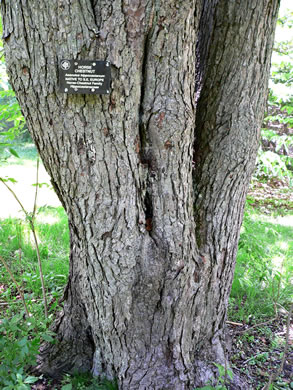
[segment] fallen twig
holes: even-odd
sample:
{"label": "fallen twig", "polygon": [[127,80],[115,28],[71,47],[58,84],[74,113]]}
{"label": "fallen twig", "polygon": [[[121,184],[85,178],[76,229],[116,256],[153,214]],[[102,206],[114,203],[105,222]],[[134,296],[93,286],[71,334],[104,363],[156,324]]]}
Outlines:
{"label": "fallen twig", "polygon": [[244,326],[244,324],[230,321],[226,321],[227,324],[238,326]]}
{"label": "fallen twig", "polygon": [[[7,306],[12,305],[20,303],[16,301],[14,302],[0,302],[0,306]],[[29,300],[29,302],[39,302],[44,300],[42,299],[32,299],[34,300]]]}
{"label": "fallen twig", "polygon": [[248,332],[253,329],[258,327],[266,325],[272,322],[278,318],[279,317],[274,317],[274,318],[258,324],[256,324],[248,328],[241,331],[239,332]]}

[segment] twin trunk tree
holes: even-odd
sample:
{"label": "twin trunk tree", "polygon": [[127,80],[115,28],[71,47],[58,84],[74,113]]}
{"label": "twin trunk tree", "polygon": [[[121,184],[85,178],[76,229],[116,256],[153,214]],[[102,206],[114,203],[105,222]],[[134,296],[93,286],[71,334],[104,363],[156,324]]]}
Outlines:
{"label": "twin trunk tree", "polygon": [[[70,272],[62,310],[54,325],[58,341],[56,345],[44,344],[40,352],[39,371],[52,376],[67,372],[91,370],[95,374],[118,378],[120,390],[161,389],[185,390],[204,383],[215,375],[212,362],[226,363],[224,328],[245,198],[258,147],[259,132],[265,105],[274,32],[279,0],[172,0],[168,1],[148,0],[1,0],[6,58],[9,76],[31,133],[57,193],[68,215],[71,239]],[[110,95],[68,95],[58,91],[58,65],[63,58],[107,60],[111,62],[112,84]]]}

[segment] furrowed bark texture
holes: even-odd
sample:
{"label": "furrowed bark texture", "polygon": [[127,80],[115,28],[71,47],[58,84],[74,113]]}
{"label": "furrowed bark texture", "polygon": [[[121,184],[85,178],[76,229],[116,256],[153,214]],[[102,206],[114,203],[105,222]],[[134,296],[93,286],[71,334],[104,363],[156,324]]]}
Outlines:
{"label": "furrowed bark texture", "polygon": [[209,324],[200,328],[199,344],[204,346],[198,365],[197,377],[206,377],[207,367],[201,360],[210,360],[204,342],[213,338],[215,345],[223,340],[224,323],[226,319],[228,300],[231,288],[239,235],[247,189],[254,168],[259,142],[259,133],[267,97],[267,88],[275,25],[279,5],[277,1],[248,1],[244,2],[220,0],[205,3],[201,20],[200,33],[197,49],[198,62],[197,77],[197,89],[198,93],[194,153],[194,197],[196,232],[196,239],[199,253],[207,268],[201,317],[209,319]]}
{"label": "furrowed bark texture", "polygon": [[[223,331],[246,189],[253,166],[258,142],[258,130],[262,115],[278,1],[198,1],[96,0],[29,0],[2,1],[6,58],[10,79],[35,142],[57,193],[68,215],[71,238],[70,273],[64,296],[64,307],[54,325],[58,341],[55,345],[44,344],[40,353],[39,370],[54,377],[63,372],[92,370],[95,375],[106,374],[109,378],[118,377],[119,389],[191,389],[213,376],[213,360],[224,364]],[[62,58],[107,60],[111,62],[112,86],[110,95],[66,95],[58,91],[58,64]]]}

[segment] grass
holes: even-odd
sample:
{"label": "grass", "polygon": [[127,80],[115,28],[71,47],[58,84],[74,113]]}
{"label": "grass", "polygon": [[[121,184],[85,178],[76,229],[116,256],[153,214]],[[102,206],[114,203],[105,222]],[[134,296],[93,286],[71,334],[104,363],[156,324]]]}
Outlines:
{"label": "grass", "polygon": [[0,388],[7,389],[31,389],[31,384],[39,379],[27,374],[27,367],[34,365],[38,349],[42,341],[53,341],[52,334],[47,328],[48,324],[52,321],[54,313],[66,282],[68,270],[69,236],[66,214],[62,208],[43,207],[39,215],[36,227],[41,255],[49,305],[49,320],[45,319],[40,278],[36,253],[28,223],[21,218],[8,218],[1,221],[0,230],[0,239],[1,245],[0,254],[9,266],[17,282],[22,288],[30,316],[25,316],[19,294],[2,263],[0,263],[0,290],[1,294],[0,309]]}
{"label": "grass", "polygon": [[[40,219],[36,223],[39,245],[47,287],[50,292],[60,289],[64,286],[67,277],[68,271],[69,236],[66,215],[62,207],[44,209],[39,215]],[[41,285],[39,279],[39,275],[36,252],[33,243],[29,226],[21,219],[9,218],[1,222],[0,233],[0,242],[6,244],[2,246],[0,252],[1,256],[5,259],[14,273],[19,276],[19,281],[24,283],[25,290],[30,292],[32,296],[39,296],[41,292]],[[3,266],[0,266],[0,276],[3,284],[9,284],[9,278]]]}
{"label": "grass", "polygon": [[[283,307],[288,309],[292,300],[293,292],[292,280],[293,270],[293,227],[282,223],[282,219],[277,219],[276,215],[272,216],[261,214],[258,211],[247,205],[240,238],[235,273],[230,300],[230,318],[239,321],[250,322],[258,321],[275,315],[277,310]],[[293,221],[293,212],[291,215]]]}
{"label": "grass", "polygon": [[[33,208],[36,178],[36,164],[37,153],[33,144],[26,144],[22,147],[18,145],[14,147],[21,158],[17,158],[12,156],[5,162],[2,161],[0,165],[0,177],[7,178],[12,178],[16,180],[15,184],[10,183],[13,190],[19,197],[26,210],[30,212]],[[60,202],[57,197],[50,184],[50,179],[42,163],[40,164],[39,175],[39,183],[47,183],[42,185],[38,197],[38,207],[47,206],[60,206]],[[23,212],[19,213],[20,207],[15,200],[9,191],[1,184],[0,189],[0,196],[1,200],[0,205],[0,218],[7,218],[10,216],[23,218]]]}

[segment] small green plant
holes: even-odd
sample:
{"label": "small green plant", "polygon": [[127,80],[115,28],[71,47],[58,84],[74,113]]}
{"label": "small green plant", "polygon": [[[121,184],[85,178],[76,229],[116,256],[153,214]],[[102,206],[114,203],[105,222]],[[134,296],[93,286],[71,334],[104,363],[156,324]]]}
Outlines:
{"label": "small green plant", "polygon": [[116,381],[112,381],[105,378],[97,378],[88,373],[79,373],[72,375],[65,375],[61,383],[62,385],[61,390],[118,390],[118,385]]}
{"label": "small green plant", "polygon": [[24,312],[20,312],[19,314],[15,314],[8,318],[8,316],[0,321],[0,388],[4,390],[11,390],[30,389],[30,385],[38,380],[38,378],[27,374],[26,371],[29,367],[36,364],[36,358],[41,340],[53,341],[53,333],[46,329],[47,324],[46,321],[40,320],[34,316],[27,318]]}
{"label": "small green plant", "polygon": [[203,387],[193,389],[196,390],[227,390],[226,384],[227,382],[228,377],[230,378],[228,379],[233,379],[233,374],[232,370],[228,369],[224,366],[220,364],[216,363],[213,363],[216,368],[217,368],[218,372],[218,376],[217,381],[214,386],[212,383],[212,380],[206,385]]}
{"label": "small green plant", "polygon": [[256,166],[255,175],[257,177],[265,177],[266,179],[275,177],[280,179],[284,179],[291,180],[292,178],[292,174],[289,170],[286,165],[286,161],[288,160],[287,156],[281,156],[271,151],[263,151],[260,148],[259,152]]}
{"label": "small green plant", "polygon": [[[58,300],[65,284],[68,271],[68,228],[66,223],[67,218],[62,208],[52,210],[46,209],[40,215],[40,220],[36,225],[39,236],[44,245],[52,251],[52,255],[45,259],[45,279],[48,285],[49,311],[49,320],[45,320],[40,297],[42,293],[39,277],[35,271],[37,261],[28,226],[23,221],[12,219],[1,221],[0,232],[0,240],[3,244],[1,250],[13,272],[13,281],[0,261],[1,297],[1,309],[7,308],[1,317],[0,326],[0,389],[29,389],[33,379],[29,373],[29,367],[35,365],[38,348],[43,340],[53,342],[53,333],[46,329],[58,304]],[[27,312],[21,311],[21,294],[15,285],[22,286],[23,295],[27,306]],[[55,225],[50,225],[43,222],[47,218],[55,221]]]}
{"label": "small green plant", "polygon": [[11,156],[19,157],[15,149],[13,144],[15,140],[20,138],[24,131],[25,121],[21,113],[20,108],[18,104],[13,91],[9,89],[2,90],[0,85],[0,105],[1,109],[0,118],[0,162],[4,162]]}
{"label": "small green plant", "polygon": [[18,373],[14,376],[13,377],[13,383],[8,385],[2,388],[4,389],[1,390],[30,390],[31,388],[30,384],[36,383],[35,382],[39,379],[33,376],[28,376]]}

